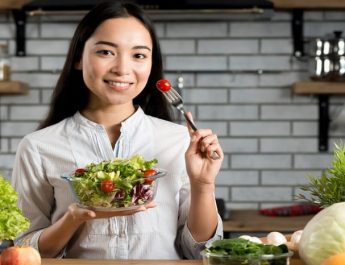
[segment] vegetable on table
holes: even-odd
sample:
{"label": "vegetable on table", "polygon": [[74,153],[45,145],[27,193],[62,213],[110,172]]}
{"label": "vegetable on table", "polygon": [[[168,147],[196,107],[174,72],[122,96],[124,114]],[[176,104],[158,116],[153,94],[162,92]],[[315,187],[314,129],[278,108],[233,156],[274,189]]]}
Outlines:
{"label": "vegetable on table", "polygon": [[[306,265],[321,265],[323,261],[332,256],[345,252],[345,148],[344,144],[335,144],[334,155],[332,163],[332,167],[324,171],[320,177],[313,176],[309,176],[310,184],[303,186],[303,190],[307,193],[304,195],[300,195],[299,198],[308,200],[318,205],[324,209],[315,215],[306,225],[301,236],[299,244],[299,254]],[[307,196],[309,192],[310,197]]]}
{"label": "vegetable on table", "polygon": [[337,254],[332,256],[328,258],[322,262],[322,265],[344,265],[345,263],[345,253],[339,253],[341,254]]}
{"label": "vegetable on table", "polygon": [[204,259],[207,259],[209,265],[228,265],[232,264],[236,265],[243,264],[269,265],[273,264],[278,265],[287,265],[287,260],[292,253],[290,254],[288,249],[286,245],[282,245],[276,246],[270,244],[266,244],[256,243],[246,239],[242,238],[232,238],[230,239],[226,239],[213,241],[210,246],[207,247],[204,252]]}
{"label": "vegetable on table", "polygon": [[295,231],[292,235],[291,234],[290,241],[286,242],[286,244],[290,250],[294,251],[298,251],[299,249],[299,244],[301,237],[303,233],[303,230],[297,230],[299,231]]}
{"label": "vegetable on table", "polygon": [[34,248],[29,246],[21,247],[17,246],[13,246],[6,249],[1,253],[0,260],[0,265],[41,265],[41,258],[40,253]]}
{"label": "vegetable on table", "polygon": [[273,245],[278,246],[282,244],[286,244],[287,242],[287,240],[285,236],[279,232],[273,231],[274,232],[270,232],[267,236],[267,241],[268,243]]}
{"label": "vegetable on table", "polygon": [[345,201],[340,203],[336,203],[324,209],[313,217],[307,224],[304,229],[299,244],[299,254],[303,261],[308,265],[320,265],[327,258],[334,255],[345,252]]}
{"label": "vegetable on table", "polygon": [[24,216],[22,212],[17,206],[18,195],[17,194],[9,182],[4,177],[0,176],[0,240],[12,240],[21,233],[26,231],[29,227],[30,223],[28,219]]}
{"label": "vegetable on table", "polygon": [[345,144],[335,144],[334,154],[332,163],[332,167],[322,172],[321,177],[315,176],[308,176],[309,184],[301,186],[301,190],[302,190],[309,195],[300,194],[296,198],[310,202],[323,208],[325,208],[335,203],[341,202],[345,201]]}

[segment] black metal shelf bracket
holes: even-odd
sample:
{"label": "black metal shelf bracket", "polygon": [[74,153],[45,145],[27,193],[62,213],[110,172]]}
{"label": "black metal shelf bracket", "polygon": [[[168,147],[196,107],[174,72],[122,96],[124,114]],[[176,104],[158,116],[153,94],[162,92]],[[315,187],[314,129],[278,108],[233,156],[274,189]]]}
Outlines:
{"label": "black metal shelf bracket", "polygon": [[16,55],[20,57],[22,57],[26,55],[26,44],[25,46],[26,40],[26,35],[25,31],[26,21],[26,14],[24,10],[12,10],[15,21],[16,29]]}
{"label": "black metal shelf bracket", "polygon": [[319,107],[319,119],[318,130],[319,134],[318,137],[319,151],[324,152],[328,151],[328,145],[329,127],[330,123],[329,112],[329,95],[323,95],[318,95]]}
{"label": "black metal shelf bracket", "polygon": [[298,58],[304,56],[304,44],[303,21],[303,10],[301,9],[293,9],[292,14],[292,25],[293,47],[293,55]]}

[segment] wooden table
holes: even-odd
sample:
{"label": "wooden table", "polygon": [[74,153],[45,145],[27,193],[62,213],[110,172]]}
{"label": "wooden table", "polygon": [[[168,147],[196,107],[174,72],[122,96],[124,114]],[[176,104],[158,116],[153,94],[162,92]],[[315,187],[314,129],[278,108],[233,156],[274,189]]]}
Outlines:
{"label": "wooden table", "polygon": [[42,265],[202,265],[202,261],[200,260],[106,260],[94,259],[96,260],[88,259],[42,259]]}
{"label": "wooden table", "polygon": [[[202,260],[101,260],[81,259],[42,259],[42,265],[202,265]],[[298,259],[291,259],[290,265],[303,265],[303,263]]]}
{"label": "wooden table", "polygon": [[230,219],[223,221],[224,233],[227,234],[234,232],[268,232],[277,231],[283,233],[290,233],[299,230],[303,229],[307,223],[314,215],[308,215],[288,217],[268,216],[262,215],[256,210],[232,210],[230,214]]}

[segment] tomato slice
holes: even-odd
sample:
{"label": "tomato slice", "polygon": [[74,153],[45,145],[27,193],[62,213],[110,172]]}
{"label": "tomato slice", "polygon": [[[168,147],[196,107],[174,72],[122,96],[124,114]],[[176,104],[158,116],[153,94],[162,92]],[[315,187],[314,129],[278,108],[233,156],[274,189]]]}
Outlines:
{"label": "tomato slice", "polygon": [[154,181],[155,180],[149,177],[145,177],[147,178],[144,178],[144,184],[152,184]]}
{"label": "tomato slice", "polygon": [[75,175],[77,175],[85,173],[87,170],[83,168],[79,168],[75,170]]}
{"label": "tomato slice", "polygon": [[155,180],[149,177],[153,176],[157,174],[157,171],[154,169],[147,169],[149,170],[145,170],[144,173],[144,183],[147,184],[151,184]]}
{"label": "tomato slice", "polygon": [[158,89],[164,92],[166,92],[170,90],[172,86],[171,85],[169,81],[167,80],[162,79],[162,80],[157,81],[156,86]]}
{"label": "tomato slice", "polygon": [[149,170],[145,170],[144,173],[144,177],[149,177],[154,175],[158,173],[157,172],[155,169],[147,169]]}
{"label": "tomato slice", "polygon": [[112,192],[114,188],[114,184],[112,180],[103,180],[101,183],[101,189],[102,191],[107,193]]}

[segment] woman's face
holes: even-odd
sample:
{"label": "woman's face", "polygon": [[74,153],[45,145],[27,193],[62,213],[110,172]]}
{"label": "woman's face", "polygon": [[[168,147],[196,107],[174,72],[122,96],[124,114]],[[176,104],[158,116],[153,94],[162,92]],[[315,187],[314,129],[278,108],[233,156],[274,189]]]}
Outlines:
{"label": "woman's face", "polygon": [[148,80],[151,71],[152,63],[152,40],[149,32],[140,21],[133,17],[109,19],[100,24],[96,30],[86,42],[84,48],[81,60],[76,67],[82,70],[84,82],[91,92],[90,95],[89,107],[97,108],[100,107],[107,107],[111,105],[121,105],[125,104],[132,106],[132,101],[144,88]]}

